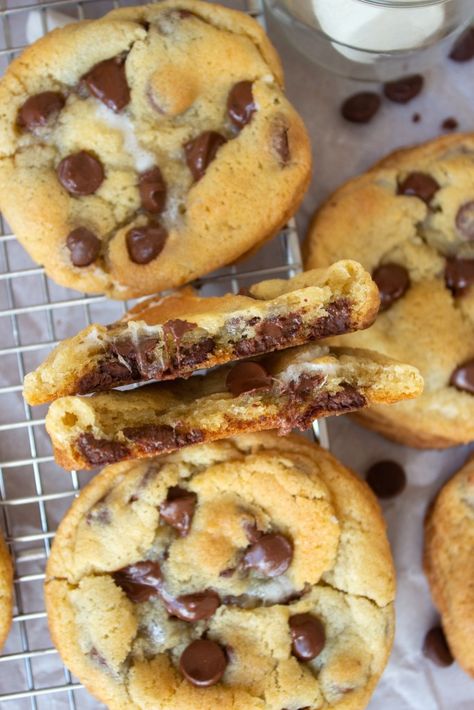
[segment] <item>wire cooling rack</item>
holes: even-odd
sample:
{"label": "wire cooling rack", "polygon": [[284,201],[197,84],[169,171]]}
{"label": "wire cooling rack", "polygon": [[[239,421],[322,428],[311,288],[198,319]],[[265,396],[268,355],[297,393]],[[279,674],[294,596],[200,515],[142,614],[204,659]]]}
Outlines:
{"label": "wire cooling rack", "polygon": [[[0,504],[3,527],[15,564],[15,616],[11,632],[0,658],[0,706],[7,702],[17,710],[52,708],[96,708],[100,707],[64,667],[50,640],[42,594],[45,564],[57,526],[78,491],[90,478],[90,474],[62,471],[54,462],[44,427],[45,407],[31,408],[22,399],[22,383],[25,373],[37,366],[57,342],[93,322],[107,323],[119,318],[131,304],[113,302],[99,296],[85,296],[56,285],[45,276],[43,269],[34,264],[18,243],[8,226],[2,221],[0,243]],[[0,0],[0,72],[21,51],[33,31],[43,33],[49,29],[57,11],[78,19],[98,17],[123,3],[106,0],[83,0],[77,3],[61,0],[39,3],[16,0]],[[294,223],[290,223],[279,236],[250,259],[200,280],[199,289],[206,295],[232,292],[263,278],[292,276],[301,269],[301,255]],[[230,3],[262,20],[261,0]],[[315,423],[315,434],[325,441],[325,428]]]}

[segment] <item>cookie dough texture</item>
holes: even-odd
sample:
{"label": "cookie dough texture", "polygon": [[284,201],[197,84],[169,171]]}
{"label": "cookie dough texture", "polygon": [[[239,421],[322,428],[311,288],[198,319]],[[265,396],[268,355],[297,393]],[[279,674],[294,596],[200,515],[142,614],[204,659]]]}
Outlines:
{"label": "cookie dough texture", "polygon": [[[276,233],[296,210],[309,181],[311,154],[303,122],[284,96],[282,69],[276,53],[257,21],[242,13],[196,0],[166,1],[151,5],[114,10],[100,20],[84,21],[53,31],[26,50],[10,66],[0,85],[0,203],[2,212],[29,253],[60,284],[88,292],[102,292],[114,298],[124,299],[175,287],[229,263]],[[98,63],[111,59],[124,64],[129,100],[114,109],[89,89],[83,79]],[[58,181],[57,168],[63,159],[84,151],[101,162],[104,180],[95,164],[92,195],[74,196]],[[63,97],[64,106],[30,129],[18,124],[18,112],[29,98],[45,92],[55,92]],[[155,205],[164,195],[150,188],[144,201],[139,189],[140,176],[158,167],[167,192],[162,210]],[[149,239],[134,241],[142,259],[148,259],[152,250],[159,252],[146,263],[131,260],[126,234],[151,224],[159,228]],[[66,243],[69,233],[83,227],[95,236],[75,245],[77,262],[93,259],[88,265],[74,266]],[[234,100],[234,122],[230,117],[228,102],[232,89],[241,82],[251,83]],[[183,146],[208,132],[213,134],[192,151]],[[155,203],[154,213],[149,212],[150,201]]]}
{"label": "cookie dough texture", "polygon": [[41,404],[65,395],[88,393],[146,380],[165,380],[189,376],[193,371],[280,349],[367,326],[374,320],[379,304],[378,289],[370,277],[357,262],[342,261],[325,269],[310,271],[288,280],[275,279],[254,284],[247,295],[229,295],[214,297],[201,297],[189,287],[165,296],[142,301],[118,322],[109,326],[91,325],[74,337],[60,343],[38,369],[25,377],[24,397],[31,404]]}
{"label": "cookie dough texture", "polygon": [[[404,294],[386,310],[379,314],[373,326],[366,331],[337,339],[338,344],[373,349],[419,368],[425,382],[424,395],[411,402],[404,402],[389,408],[381,406],[371,407],[357,417],[361,422],[402,443],[421,448],[443,448],[474,440],[474,396],[466,391],[459,391],[449,384],[456,367],[473,360],[474,354],[474,290],[471,286],[473,270],[458,292],[447,284],[447,267],[450,259],[456,265],[460,259],[469,260],[472,271],[474,252],[474,134],[459,134],[440,138],[420,146],[395,152],[368,172],[348,182],[333,194],[315,215],[306,243],[306,268],[323,267],[342,257],[358,259],[371,273],[381,265],[394,264],[405,267],[411,284]],[[416,191],[424,188],[424,199],[410,194],[408,178]],[[423,173],[422,181],[412,177],[417,173]]]}
{"label": "cookie dough texture", "polygon": [[474,459],[471,458],[465,465],[441,490],[429,512],[425,524],[425,536],[424,565],[434,602],[441,615],[442,624],[451,652],[463,669],[474,678],[474,652],[472,642],[474,630],[474,570],[472,562],[474,551]]}
{"label": "cookie dough texture", "polygon": [[[327,452],[297,436],[281,438],[272,433],[244,436],[185,450],[178,454],[142,462],[115,465],[104,469],[80,495],[59,528],[47,569],[46,598],[51,635],[65,663],[95,696],[114,710],[178,710],[222,708],[236,710],[280,710],[284,708],[339,708],[349,710],[364,709],[388,659],[393,635],[394,572],[383,520],[376,502],[369,489]],[[189,624],[169,616],[157,596],[144,603],[134,603],[114,581],[113,571],[146,559],[159,561],[167,589],[173,595],[212,589],[220,596],[221,604],[208,620]],[[249,528],[282,533],[293,542],[293,558],[286,572],[271,579],[231,572],[249,544]],[[205,635],[227,649],[228,662],[222,681],[210,688],[196,688],[184,678],[179,669],[179,657],[190,641]],[[288,618],[304,612],[317,616],[324,624],[326,640],[322,652],[310,662],[299,661],[292,653]],[[170,488],[177,485],[196,494],[196,505],[188,535],[182,538],[160,518],[158,510]]]}
{"label": "cookie dough texture", "polygon": [[11,625],[13,612],[13,567],[10,555],[2,535],[0,534],[0,650],[3,645],[7,637]]}

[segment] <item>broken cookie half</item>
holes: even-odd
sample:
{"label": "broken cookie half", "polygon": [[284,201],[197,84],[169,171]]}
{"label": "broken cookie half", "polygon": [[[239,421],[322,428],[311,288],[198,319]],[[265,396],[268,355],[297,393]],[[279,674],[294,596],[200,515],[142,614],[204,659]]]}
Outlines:
{"label": "broken cookie half", "polygon": [[103,464],[171,452],[188,445],[222,439],[238,433],[275,429],[284,434],[294,428],[304,430],[317,418],[354,411],[373,404],[389,404],[415,397],[423,391],[423,381],[417,369],[369,351],[329,348],[311,345],[292,349],[264,357],[257,361],[246,361],[219,368],[206,375],[197,375],[188,381],[147,385],[138,389],[97,394],[86,398],[74,396],[59,399],[51,405],[46,420],[46,428],[51,438],[57,462],[66,469],[89,469]]}
{"label": "broken cookie half", "polygon": [[109,326],[92,325],[59,344],[42,364],[24,379],[24,397],[30,405],[42,404],[66,395],[93,393],[133,383],[154,380],[158,381],[187,377],[197,370],[302,344],[333,335],[337,335],[368,327],[374,321],[379,305],[378,289],[368,273],[357,262],[344,260],[323,269],[316,269],[287,280],[271,280],[252,285],[248,295],[232,295],[202,298],[189,288],[163,297],[154,297],[139,304],[119,321]]}

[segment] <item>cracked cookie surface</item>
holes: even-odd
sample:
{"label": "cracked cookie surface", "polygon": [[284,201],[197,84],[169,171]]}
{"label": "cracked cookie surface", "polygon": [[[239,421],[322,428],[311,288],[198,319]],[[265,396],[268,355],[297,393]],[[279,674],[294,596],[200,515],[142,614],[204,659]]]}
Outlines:
{"label": "cracked cookie surface", "polygon": [[393,632],[394,573],[383,521],[376,500],[366,486],[325,451],[297,436],[281,438],[272,433],[237,437],[219,443],[191,448],[170,456],[108,467],[80,494],[58,530],[47,569],[46,596],[51,633],[65,663],[95,695],[111,708],[176,710],[228,708],[235,710],[272,710],[333,707],[355,710],[364,708],[385,665],[391,647]]}
{"label": "cracked cookie surface", "polygon": [[474,571],[472,560],[474,549],[474,461],[472,457],[442,488],[428,513],[425,523],[424,568],[428,578],[434,603],[440,612],[442,624],[451,652],[463,669],[474,678],[474,653],[472,643],[472,634],[474,627]]}
{"label": "cracked cookie surface", "polygon": [[375,322],[367,331],[336,339],[338,344],[372,349],[416,366],[425,380],[424,394],[412,402],[404,402],[389,408],[373,406],[357,416],[361,422],[400,442],[417,447],[442,448],[474,440],[474,263],[474,134],[460,134],[440,138],[420,146],[395,152],[368,172],[348,182],[332,195],[315,216],[307,238],[306,268],[322,267],[339,258],[356,258],[373,276],[381,292],[382,308]]}
{"label": "cracked cookie surface", "polygon": [[195,0],[166,0],[155,5],[117,9],[99,20],[78,22],[54,31],[23,52],[10,66],[0,84],[0,201],[2,212],[29,253],[58,283],[88,292],[102,292],[114,298],[128,298],[175,287],[229,263],[277,232],[295,211],[308,184],[311,160],[308,138],[301,119],[284,97],[282,70],[276,53],[257,21],[239,12]]}
{"label": "cracked cookie surface", "polygon": [[7,636],[11,625],[13,612],[13,564],[8,549],[1,533],[0,534],[0,650],[3,645]]}

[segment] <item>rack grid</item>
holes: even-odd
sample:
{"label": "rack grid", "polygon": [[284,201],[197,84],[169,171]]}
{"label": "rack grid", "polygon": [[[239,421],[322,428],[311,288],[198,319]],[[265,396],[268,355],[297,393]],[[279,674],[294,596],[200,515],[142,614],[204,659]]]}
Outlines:
{"label": "rack grid", "polygon": [[[31,408],[22,399],[22,383],[25,373],[37,366],[57,342],[93,322],[111,322],[120,317],[132,304],[111,301],[101,296],[85,296],[58,286],[47,278],[43,269],[34,264],[18,243],[5,221],[1,220],[0,257],[0,514],[6,539],[15,562],[15,615],[10,635],[0,657],[0,705],[7,704],[17,709],[70,708],[92,709],[101,707],[65,669],[49,637],[42,593],[45,565],[57,526],[73,499],[92,475],[76,472],[66,473],[55,464],[44,428],[45,407]],[[33,20],[43,34],[51,27],[52,12],[62,12],[76,19],[99,17],[114,7],[135,3],[117,0],[49,0],[45,2],[14,0],[0,0],[0,73],[27,43],[28,22]],[[295,224],[293,220],[279,235],[250,259],[199,280],[198,287],[206,295],[233,292],[258,280],[274,276],[289,277],[301,270],[301,257]],[[245,11],[263,21],[262,0],[242,0],[228,4]],[[323,445],[327,445],[326,427],[316,422],[313,430]]]}

